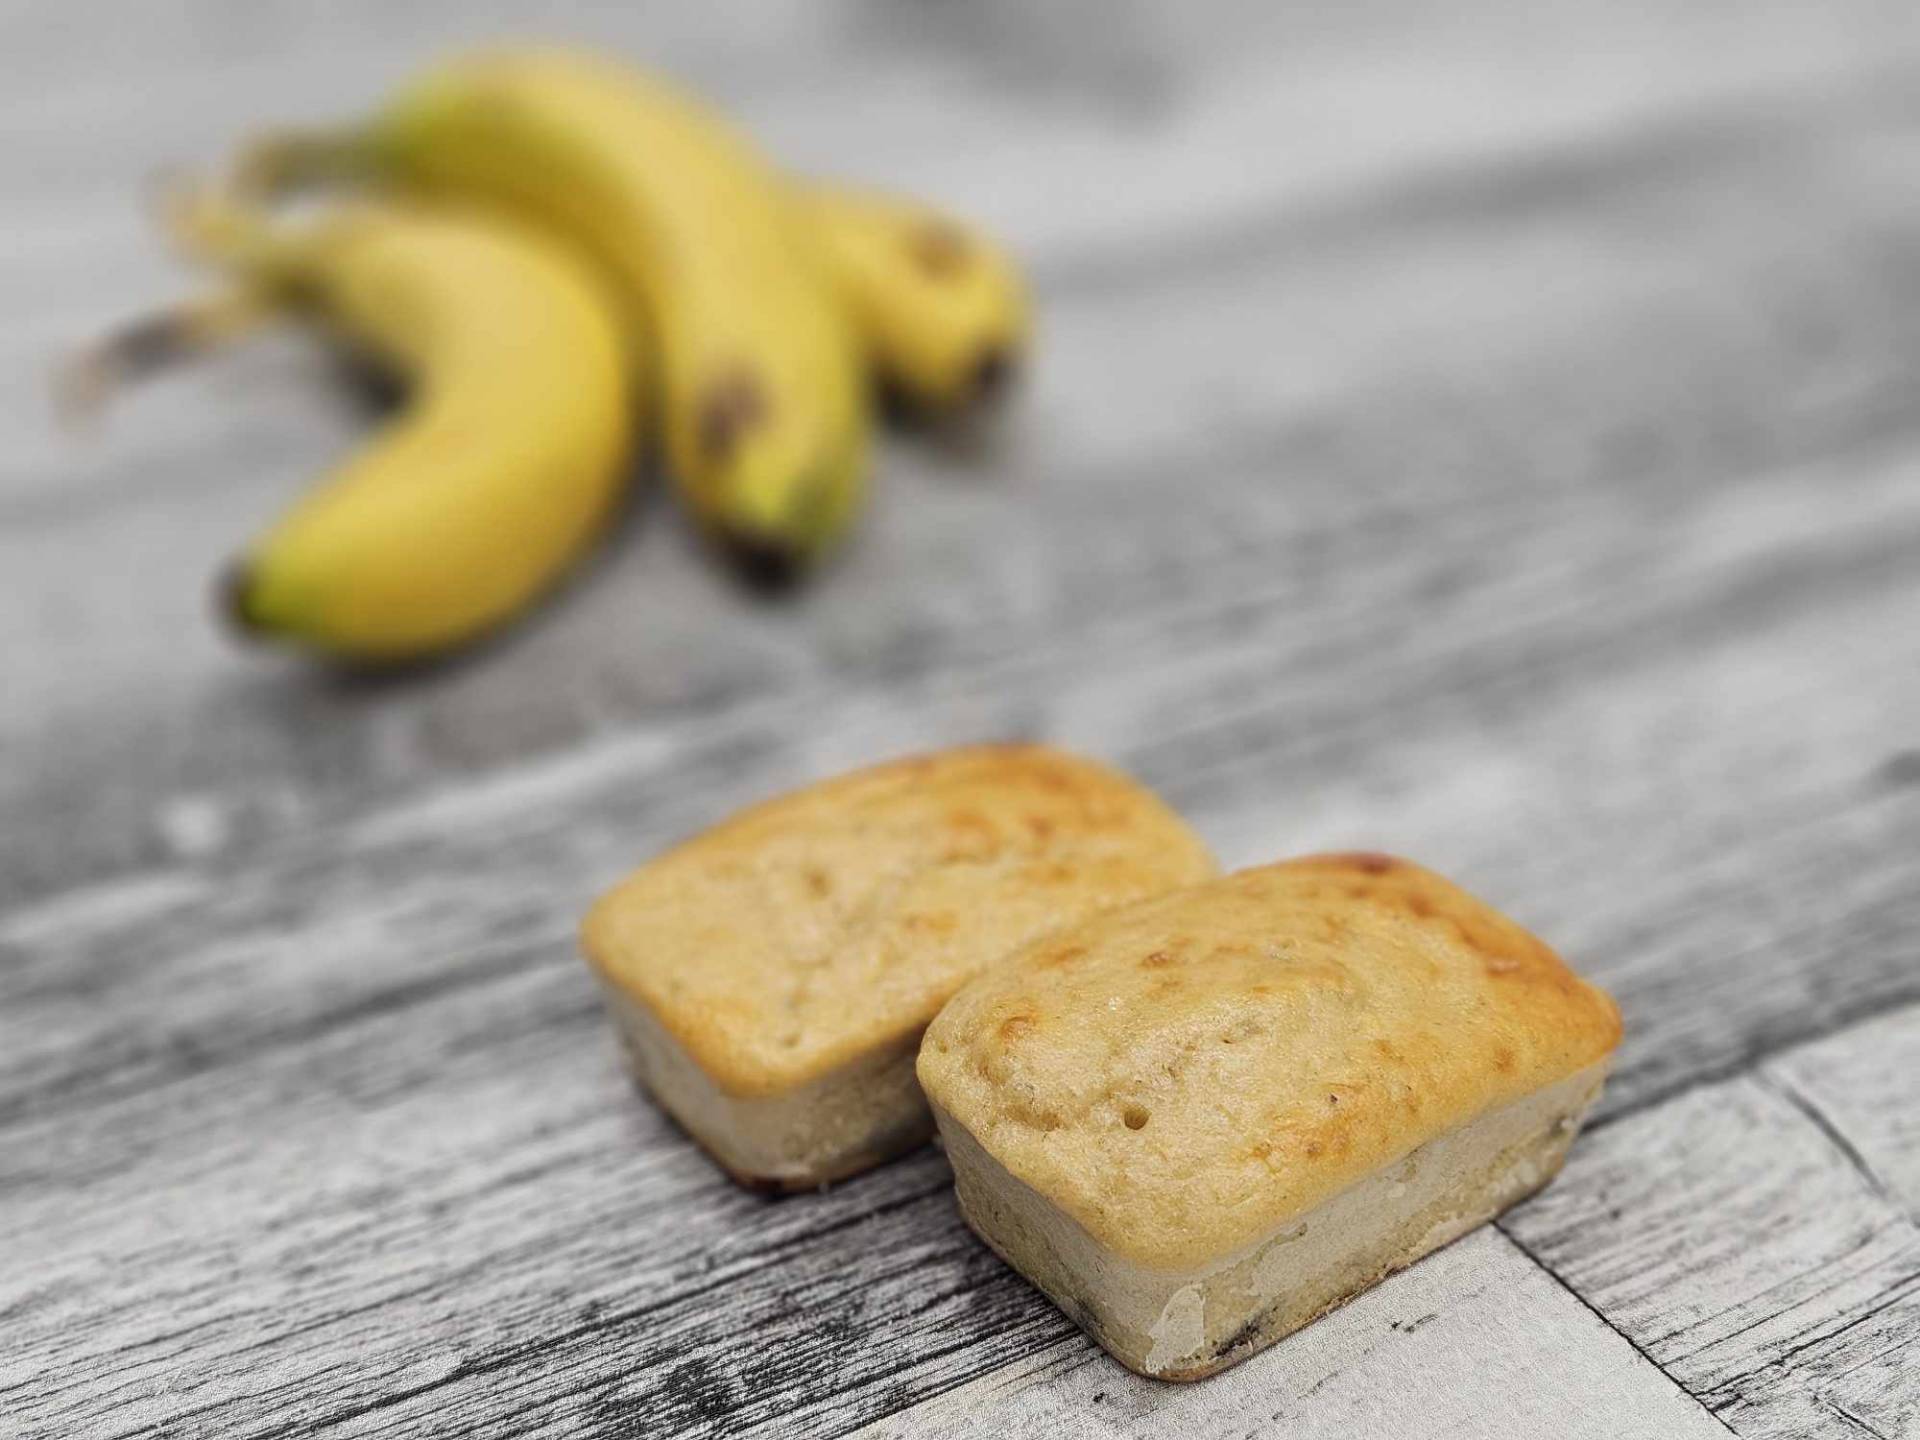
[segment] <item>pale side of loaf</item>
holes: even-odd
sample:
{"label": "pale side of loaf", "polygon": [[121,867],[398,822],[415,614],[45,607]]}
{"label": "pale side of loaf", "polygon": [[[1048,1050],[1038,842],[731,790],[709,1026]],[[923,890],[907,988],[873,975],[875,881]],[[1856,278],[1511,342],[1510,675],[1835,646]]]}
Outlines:
{"label": "pale side of loaf", "polygon": [[636,1073],[656,1099],[737,1179],[750,1184],[803,1189],[851,1174],[925,1140],[933,1123],[913,1070],[920,1035],[954,991],[998,958],[1060,925],[1212,876],[1216,867],[1200,839],[1149,790],[1104,766],[1044,746],[972,746],[884,764],[801,790],[744,812],[644,865],[594,906],[583,927],[582,946],[604,987]]}
{"label": "pale side of loaf", "polygon": [[929,1028],[917,1066],[953,1165],[961,1208],[974,1230],[1131,1369],[1163,1379],[1194,1380],[1242,1359],[1536,1190],[1554,1174],[1601,1085],[1621,1028],[1615,1005],[1521,927],[1431,872],[1386,856],[1341,854],[1262,867],[1114,911],[1031,944],[961,991]]}

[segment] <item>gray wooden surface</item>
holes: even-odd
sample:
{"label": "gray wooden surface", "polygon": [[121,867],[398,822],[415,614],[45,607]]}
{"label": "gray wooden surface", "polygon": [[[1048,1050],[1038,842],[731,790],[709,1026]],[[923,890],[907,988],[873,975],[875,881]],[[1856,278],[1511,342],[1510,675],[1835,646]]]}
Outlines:
{"label": "gray wooden surface", "polygon": [[[1047,4],[610,5],[544,23],[660,62],[728,104],[791,165],[918,189],[994,226],[1030,259],[1045,329],[1024,405],[971,453],[890,443],[878,507],[856,552],[797,602],[756,604],[711,572],[665,507],[647,504],[563,602],[475,660],[397,682],[346,681],[229,645],[206,618],[206,578],[361,428],[312,350],[274,342],[138,394],[89,445],[53,431],[44,371],[61,346],[184,285],[145,230],[137,196],[156,166],[211,158],[247,126],[351,109],[447,43],[527,26],[509,5],[12,4],[0,13],[0,1155],[0,1431],[10,1435],[1260,1435],[1920,1436],[1920,101],[1920,11],[1907,0],[1473,0],[1332,6]],[[665,841],[790,784],[900,751],[984,736],[1045,736],[1132,766],[1188,811],[1231,863],[1348,844],[1409,852],[1510,908],[1620,997],[1629,1025],[1617,1077],[1562,1179],[1538,1199],[1230,1374],[1194,1388],[1152,1386],[1122,1372],[964,1232],[934,1150],[821,1194],[774,1203],[736,1192],[625,1082],[570,937],[588,897]]]}

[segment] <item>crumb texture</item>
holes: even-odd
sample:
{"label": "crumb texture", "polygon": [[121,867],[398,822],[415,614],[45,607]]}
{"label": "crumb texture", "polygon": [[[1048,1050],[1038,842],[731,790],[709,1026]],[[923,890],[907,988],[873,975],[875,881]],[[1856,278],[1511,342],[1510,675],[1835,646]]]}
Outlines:
{"label": "crumb texture", "polygon": [[779,1093],[919,1033],[957,988],[993,961],[1042,934],[1102,910],[1213,877],[1215,865],[1199,837],[1148,790],[1104,766],[1044,746],[973,746],[884,764],[757,806],[656,858],[595,904],[583,928],[583,947],[604,981],[646,1008],[723,1091],[743,1095]]}
{"label": "crumb texture", "polygon": [[1138,903],[1043,938],[961,991],[929,1030],[918,1064],[929,1097],[1013,1175],[1067,1213],[1099,1243],[1139,1264],[1180,1269],[1232,1252],[1439,1135],[1601,1061],[1617,1044],[1621,1027],[1614,1004],[1521,927],[1432,872],[1389,856],[1325,855],[1240,872],[1210,884]]}

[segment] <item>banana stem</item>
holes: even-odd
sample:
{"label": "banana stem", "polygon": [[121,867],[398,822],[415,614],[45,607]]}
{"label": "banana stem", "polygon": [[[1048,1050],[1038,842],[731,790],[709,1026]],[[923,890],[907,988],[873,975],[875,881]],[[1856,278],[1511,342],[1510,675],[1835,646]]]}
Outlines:
{"label": "banana stem", "polygon": [[300,233],[275,224],[252,196],[238,189],[175,173],[161,176],[154,190],[156,215],[159,225],[183,254],[265,281],[284,280],[299,272],[308,259]]}
{"label": "banana stem", "polygon": [[181,362],[211,353],[251,334],[276,313],[277,303],[268,286],[245,282],[227,290],[128,322],[75,354],[55,376],[55,410],[67,426],[77,428],[97,417],[117,390]]}
{"label": "banana stem", "polygon": [[359,148],[347,132],[323,130],[284,130],[267,133],[243,148],[229,173],[229,187],[233,194],[264,203],[316,185],[336,183],[358,177],[366,170]]}

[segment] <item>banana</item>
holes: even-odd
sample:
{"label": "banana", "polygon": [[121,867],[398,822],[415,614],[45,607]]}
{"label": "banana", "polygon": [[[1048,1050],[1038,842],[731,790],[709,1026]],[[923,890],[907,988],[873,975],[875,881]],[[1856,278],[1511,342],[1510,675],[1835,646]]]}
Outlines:
{"label": "banana", "polygon": [[351,661],[388,662],[420,659],[463,644],[502,624],[566,572],[607,524],[620,494],[631,454],[630,377],[613,307],[590,271],[562,247],[491,220],[395,204],[341,211],[298,229],[270,226],[202,192],[175,205],[172,219],[186,247],[234,273],[231,289],[122,329],[81,358],[65,386],[69,401],[97,400],[110,383],[231,339],[277,313],[307,314],[406,379],[410,401],[379,436],[308,494],[233,565],[223,588],[226,606],[245,629]]}
{"label": "banana", "polygon": [[235,173],[242,190],[270,190],[307,177],[374,179],[416,192],[483,203],[537,220],[574,240],[598,260],[620,291],[638,348],[650,345],[659,371],[659,428],[673,479],[709,532],[766,571],[792,571],[816,559],[847,531],[864,498],[869,441],[860,357],[817,246],[792,220],[785,183],[723,121],[661,82],[595,56],[559,49],[471,53],[424,74],[361,127],[273,140],[244,156]]}
{"label": "banana", "polygon": [[[916,417],[943,422],[960,419],[991,403],[1020,369],[1030,341],[1030,309],[1019,269],[1009,254],[984,235],[939,211],[902,197],[815,181],[794,181],[790,191],[797,222],[812,233],[874,373],[890,396]],[[254,143],[238,167],[242,187],[266,198],[303,183],[366,169],[335,138],[283,131]]]}
{"label": "banana", "polygon": [[1029,309],[1019,272],[1009,255],[984,236],[933,210],[901,198],[816,183],[796,184],[794,198],[800,218],[826,252],[829,268],[877,375],[894,397],[923,419],[951,420],[983,406],[1001,393],[1022,359],[1030,328]]}

